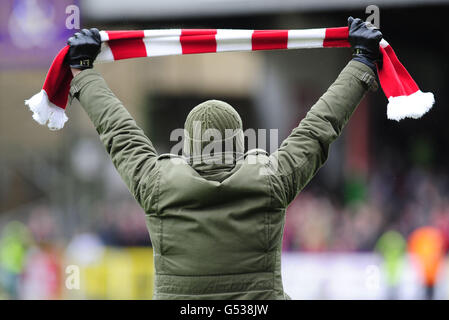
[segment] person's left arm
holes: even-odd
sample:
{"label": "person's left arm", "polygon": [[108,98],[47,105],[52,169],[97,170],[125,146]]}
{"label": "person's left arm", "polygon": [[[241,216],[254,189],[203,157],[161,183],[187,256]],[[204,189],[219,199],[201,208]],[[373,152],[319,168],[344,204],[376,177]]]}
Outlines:
{"label": "person's left arm", "polygon": [[[74,77],[71,83],[70,96],[79,100],[81,105],[94,125],[106,150],[110,156],[114,165],[130,191],[142,207],[146,210],[148,206],[148,199],[155,181],[157,152],[149,139],[120,101],[109,88],[101,75],[91,68],[96,55],[89,52],[90,45],[94,54],[99,47],[99,43],[93,43],[97,40],[95,36],[96,32],[91,30],[82,31],[77,38],[68,41],[73,52],[69,51],[70,63]],[[78,63],[82,59],[84,63]]]}

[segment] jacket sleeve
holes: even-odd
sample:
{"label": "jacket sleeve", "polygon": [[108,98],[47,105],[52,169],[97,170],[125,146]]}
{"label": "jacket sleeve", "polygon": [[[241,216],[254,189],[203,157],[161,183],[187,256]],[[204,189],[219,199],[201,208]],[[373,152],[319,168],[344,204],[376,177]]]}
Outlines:
{"label": "jacket sleeve", "polygon": [[283,142],[278,150],[269,157],[274,167],[274,174],[280,185],[278,190],[281,194],[279,200],[284,206],[288,205],[311,179],[327,159],[330,145],[340,134],[343,128],[368,89],[377,90],[377,84],[374,73],[368,66],[356,61],[350,61],[327,91],[315,104],[300,123]]}
{"label": "jacket sleeve", "polygon": [[157,157],[157,153],[150,140],[139,127],[118,98],[113,94],[100,74],[93,70],[85,70],[74,77],[71,83],[70,100],[76,97],[96,128],[101,140],[110,156],[114,165],[130,191],[142,207],[146,210],[146,200],[150,195],[153,188],[156,172],[155,166]]}

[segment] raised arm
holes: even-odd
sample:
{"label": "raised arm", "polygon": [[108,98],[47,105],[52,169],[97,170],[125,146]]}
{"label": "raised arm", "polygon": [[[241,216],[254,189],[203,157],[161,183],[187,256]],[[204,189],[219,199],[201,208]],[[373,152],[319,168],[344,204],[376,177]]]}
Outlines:
{"label": "raised arm", "polygon": [[377,84],[375,80],[375,63],[378,57],[378,48],[382,35],[378,30],[371,29],[367,24],[358,19],[354,20],[350,17],[349,21],[350,29],[350,35],[349,39],[354,50],[354,57],[343,70],[335,81],[326,92],[311,109],[300,123],[298,127],[294,129],[288,138],[284,140],[279,149],[270,156],[276,166],[275,175],[280,180],[285,192],[282,201],[285,205],[289,204],[316,173],[327,159],[330,146],[337,138],[367,91],[377,89]]}
{"label": "raised arm", "polygon": [[[71,83],[70,96],[78,99],[94,125],[117,170],[136,199],[144,208],[146,199],[151,191],[154,180],[157,154],[151,142],[141,129],[137,125],[132,117],[117,97],[113,94],[100,74],[91,69],[93,59],[91,55],[80,59],[90,61],[85,63],[91,67],[84,67],[77,62],[80,58],[75,58],[70,62],[74,76]],[[82,39],[83,34],[89,38],[93,31],[87,30],[77,37]],[[76,47],[76,40],[68,41],[71,46]],[[81,39],[78,43],[84,43]],[[78,47],[77,52],[82,51]]]}

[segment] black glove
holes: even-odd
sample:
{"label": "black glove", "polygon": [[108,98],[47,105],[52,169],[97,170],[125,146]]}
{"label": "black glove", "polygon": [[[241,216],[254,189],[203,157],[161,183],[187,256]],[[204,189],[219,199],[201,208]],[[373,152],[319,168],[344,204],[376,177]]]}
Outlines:
{"label": "black glove", "polygon": [[358,18],[348,17],[349,35],[348,39],[353,49],[353,60],[355,60],[363,63],[370,67],[376,74],[376,63],[380,62],[381,58],[379,50],[379,43],[382,38],[382,33],[371,24]]}
{"label": "black glove", "polygon": [[72,68],[80,69],[83,70],[88,69],[93,67],[93,63],[95,59],[100,51],[101,45],[101,37],[99,31],[95,28],[91,28],[90,30],[86,29],[82,29],[81,31],[76,33],[68,39],[67,43],[70,47],[68,53],[68,62]]}

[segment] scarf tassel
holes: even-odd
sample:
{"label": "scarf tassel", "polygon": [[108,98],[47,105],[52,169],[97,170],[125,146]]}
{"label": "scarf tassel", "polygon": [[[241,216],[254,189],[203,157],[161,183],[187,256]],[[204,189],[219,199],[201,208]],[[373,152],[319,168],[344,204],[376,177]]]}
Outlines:
{"label": "scarf tassel", "polygon": [[24,101],[25,103],[33,113],[33,119],[37,122],[42,125],[47,125],[50,130],[54,131],[59,130],[63,128],[65,123],[69,119],[66,115],[65,110],[57,106],[50,101],[47,94],[45,90],[42,89],[40,92],[34,95],[29,99]]}

